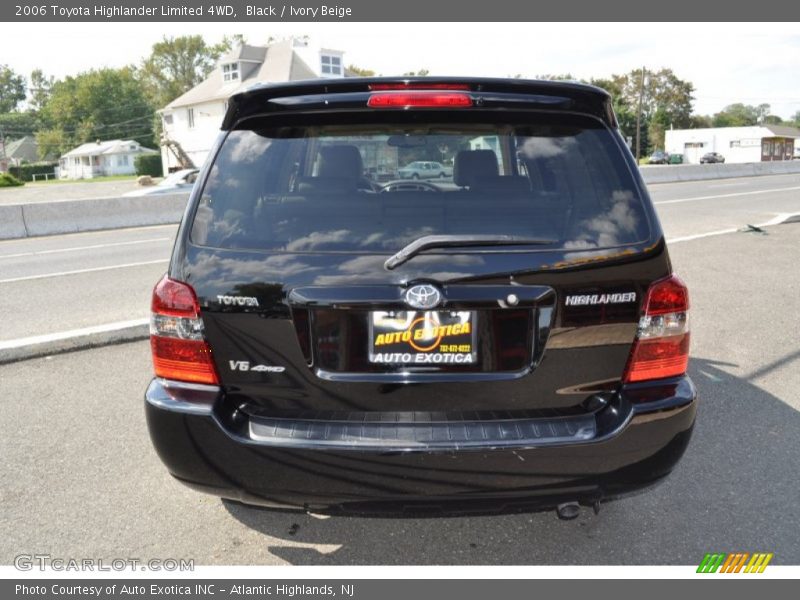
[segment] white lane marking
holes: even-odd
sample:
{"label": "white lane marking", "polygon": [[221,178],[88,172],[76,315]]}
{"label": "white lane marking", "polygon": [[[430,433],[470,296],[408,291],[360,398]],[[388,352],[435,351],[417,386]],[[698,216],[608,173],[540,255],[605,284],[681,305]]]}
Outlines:
{"label": "white lane marking", "polygon": [[58,341],[100,333],[110,332],[128,328],[147,325],[150,322],[148,318],[137,319],[112,323],[65,331],[4,341],[0,341],[0,350],[12,349],[26,346]]}
{"label": "white lane marking", "polygon": [[799,173],[786,173],[784,174],[779,174],[752,176],[736,177],[730,177],[715,179],[692,180],[684,181],[660,182],[647,184],[648,188],[656,186],[701,186],[705,183],[712,182],[722,183],[728,181],[761,182],[767,182],[779,180],[785,178],[797,178]]}
{"label": "white lane marking", "polygon": [[172,224],[150,225],[145,226],[131,227],[67,233],[42,236],[36,236],[28,238],[19,238],[4,240],[0,240],[0,247],[13,244],[23,244],[27,243],[34,244],[44,239],[53,240],[77,238],[79,236],[84,237],[108,235],[111,234],[117,236],[130,232],[144,231],[154,229],[173,228],[177,229],[178,223]]}
{"label": "white lane marking", "polygon": [[[743,229],[731,228],[727,229],[719,230],[698,234],[673,238],[666,240],[668,244],[678,243],[708,237],[722,235],[741,231]],[[757,227],[762,228],[780,224],[789,218],[800,215],[800,213],[780,213],[773,218],[766,222],[754,225]]]}
{"label": "white lane marking", "polygon": [[667,239],[667,244],[672,244],[698,239],[708,237],[721,235],[725,234],[734,233],[739,230],[735,228],[731,228],[733,229],[728,229],[713,231],[705,233],[686,236],[669,239]]}
{"label": "white lane marking", "polygon": [[108,266],[91,268],[68,271],[27,276],[5,279],[0,280],[0,284],[39,279],[64,276],[101,271],[141,266],[163,263],[168,263],[169,259],[158,259],[160,260],[147,261]]}
{"label": "white lane marking", "polygon": [[740,187],[745,185],[749,182],[737,182],[718,184],[714,184],[708,185],[708,189],[715,188]]}
{"label": "white lane marking", "polygon": [[743,196],[755,195],[769,193],[800,190],[800,186],[793,186],[795,187],[780,188],[742,192],[727,194],[712,195],[668,200],[656,201],[652,203],[656,205],[671,204],[696,201]]}
{"label": "white lane marking", "polygon": [[4,255],[0,255],[0,259],[24,257],[59,253],[94,249],[121,246],[168,241],[173,239],[169,237],[162,237],[160,238],[151,238],[142,240],[138,240],[101,244],[64,248],[28,252]]}

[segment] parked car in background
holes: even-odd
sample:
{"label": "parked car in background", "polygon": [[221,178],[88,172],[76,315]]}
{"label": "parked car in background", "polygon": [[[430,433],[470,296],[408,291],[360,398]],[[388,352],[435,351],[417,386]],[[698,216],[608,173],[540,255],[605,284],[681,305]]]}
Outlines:
{"label": "parked car in background", "polygon": [[426,179],[452,177],[452,168],[446,166],[439,162],[431,161],[415,161],[398,170],[398,174],[401,179]]}
{"label": "parked car in background", "polygon": [[198,168],[184,169],[171,173],[156,185],[142,188],[124,194],[125,197],[152,195],[170,194],[191,191],[199,172]]}
{"label": "parked car in background", "polygon": [[725,157],[719,153],[715,152],[710,152],[703,155],[700,160],[700,164],[704,164],[725,163]]}
{"label": "parked car in background", "polygon": [[669,164],[669,155],[665,152],[660,150],[656,150],[648,159],[648,164]]}

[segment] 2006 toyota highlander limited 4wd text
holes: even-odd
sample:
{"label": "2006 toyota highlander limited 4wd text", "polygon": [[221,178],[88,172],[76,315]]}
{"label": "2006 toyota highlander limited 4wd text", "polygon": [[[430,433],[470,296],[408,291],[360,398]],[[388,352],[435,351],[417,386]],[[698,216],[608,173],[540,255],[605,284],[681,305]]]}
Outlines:
{"label": "2006 toyota highlander limited 4wd text", "polygon": [[[167,274],[155,287],[152,299],[151,342],[155,376],[146,393],[146,414],[152,442],[172,475],[191,487],[245,503],[324,512],[381,513],[428,511],[443,513],[557,509],[562,517],[656,483],[672,470],[688,445],[696,413],[695,389],[686,374],[689,349],[688,290],[672,270],[660,224],[631,155],[619,133],[608,93],[594,87],[566,82],[444,78],[346,79],[259,86],[230,98],[221,134],[198,178],[181,225]],[[431,181],[401,178],[399,169],[417,160],[447,164],[448,176]]]}

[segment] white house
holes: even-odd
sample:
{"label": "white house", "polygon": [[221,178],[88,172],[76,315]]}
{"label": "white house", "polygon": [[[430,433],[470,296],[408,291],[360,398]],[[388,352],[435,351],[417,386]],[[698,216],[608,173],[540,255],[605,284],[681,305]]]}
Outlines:
{"label": "white house", "polygon": [[724,155],[726,163],[740,163],[788,160],[792,159],[795,141],[800,139],[800,129],[781,125],[761,125],[757,126],[670,130],[666,130],[665,151],[670,154],[682,154],[686,163],[699,163],[701,157],[708,152],[716,152]]}
{"label": "white house", "polygon": [[264,46],[241,45],[228,54],[222,57],[207,79],[173,101],[160,111],[163,127],[161,153],[165,173],[182,168],[202,165],[218,133],[230,96],[257,83],[270,83],[319,78],[336,78],[345,76],[343,52],[314,46],[307,38],[292,38]]}
{"label": "white house", "polygon": [[103,141],[97,140],[96,142],[86,143],[62,155],[59,160],[59,179],[86,179],[100,176],[115,175],[130,175],[135,174],[134,158],[141,154],[155,154],[159,151],[142,146],[136,140],[117,140]]}

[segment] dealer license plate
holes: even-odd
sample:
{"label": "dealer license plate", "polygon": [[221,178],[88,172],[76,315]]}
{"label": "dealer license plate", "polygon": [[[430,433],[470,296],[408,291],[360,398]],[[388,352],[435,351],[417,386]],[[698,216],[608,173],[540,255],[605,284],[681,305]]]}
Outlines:
{"label": "dealer license plate", "polygon": [[369,314],[369,362],[379,364],[433,366],[456,365],[474,365],[477,360],[476,331],[477,313],[473,311],[374,311]]}

